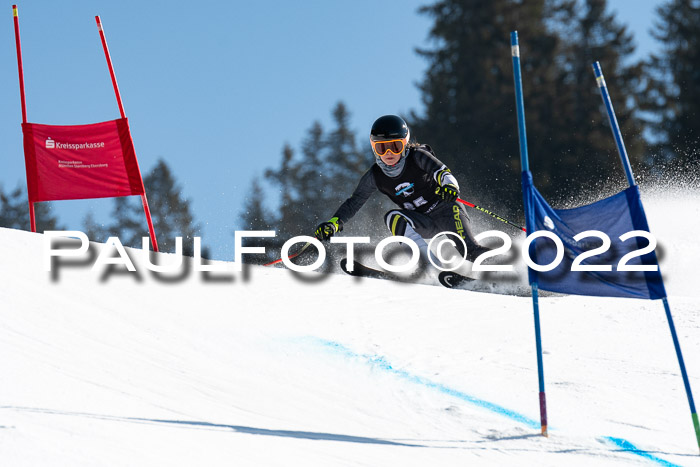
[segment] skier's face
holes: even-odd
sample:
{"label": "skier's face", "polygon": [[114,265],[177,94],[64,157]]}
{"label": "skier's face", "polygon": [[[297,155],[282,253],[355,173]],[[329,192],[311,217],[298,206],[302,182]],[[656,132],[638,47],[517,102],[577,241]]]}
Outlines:
{"label": "skier's face", "polygon": [[370,138],[370,142],[375,155],[380,157],[383,163],[389,166],[393,166],[399,162],[403,154],[408,143],[408,135],[402,139],[396,139],[381,141],[375,141]]}
{"label": "skier's face", "polygon": [[392,166],[399,162],[400,158],[401,158],[401,154],[398,155],[391,152],[392,151],[387,151],[384,155],[380,156],[382,161],[388,166]]}

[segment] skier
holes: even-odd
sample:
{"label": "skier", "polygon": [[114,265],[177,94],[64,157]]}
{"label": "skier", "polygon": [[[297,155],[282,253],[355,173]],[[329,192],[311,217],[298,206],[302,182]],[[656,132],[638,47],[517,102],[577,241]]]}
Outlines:
{"label": "skier", "polygon": [[[361,209],[372,193],[378,190],[386,195],[400,207],[386,213],[384,220],[392,235],[408,237],[417,244],[424,260],[428,260],[428,246],[425,240],[443,232],[454,232],[462,238],[467,247],[466,258],[471,261],[489,249],[478,244],[474,239],[468,227],[469,219],[463,206],[455,201],[459,195],[459,184],[448,168],[434,156],[429,146],[410,142],[410,131],[404,120],[397,115],[385,115],[375,120],[370,133],[370,141],[376,161],[361,178],[351,197],[344,201],[329,220],[320,224],[315,231],[316,239],[326,240],[342,230],[344,223],[348,221]],[[455,244],[460,255],[465,256],[463,243],[457,240]]]}

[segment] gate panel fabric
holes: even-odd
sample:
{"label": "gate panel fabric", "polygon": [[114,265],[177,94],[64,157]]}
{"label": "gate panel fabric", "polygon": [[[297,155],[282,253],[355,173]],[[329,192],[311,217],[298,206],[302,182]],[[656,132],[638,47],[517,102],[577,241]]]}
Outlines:
{"label": "gate panel fabric", "polygon": [[[617,194],[591,204],[571,209],[552,209],[532,183],[532,175],[528,170],[522,173],[523,188],[528,234],[540,230],[549,230],[560,238],[564,247],[564,256],[562,261],[553,271],[539,272],[529,269],[530,282],[537,281],[541,289],[556,292],[581,295],[651,299],[665,298],[666,294],[659,270],[624,272],[616,270],[619,260],[626,254],[648,246],[648,240],[641,237],[633,237],[623,242],[618,238],[627,232],[638,230],[650,232],[642,205],[638,186],[634,185]],[[578,255],[601,245],[601,241],[595,237],[587,237],[576,242],[573,237],[587,230],[596,230],[607,234],[611,241],[611,247],[605,252],[583,261],[581,265],[612,265],[612,271],[571,271],[572,262]],[[532,258],[535,262],[542,265],[551,263],[556,255],[556,247],[550,239],[537,238],[530,250]],[[632,258],[627,265],[658,265],[656,254],[652,252]]]}
{"label": "gate panel fabric", "polygon": [[140,172],[136,158],[127,118],[121,119],[93,124],[64,126],[23,123],[24,147],[27,176],[29,202],[115,197],[145,194]]}

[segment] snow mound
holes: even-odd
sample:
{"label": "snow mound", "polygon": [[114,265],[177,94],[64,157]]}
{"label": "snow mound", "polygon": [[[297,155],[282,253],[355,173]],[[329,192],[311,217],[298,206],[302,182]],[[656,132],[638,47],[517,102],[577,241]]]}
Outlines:
{"label": "snow mound", "polygon": [[[462,465],[700,465],[700,460],[682,382],[661,303],[649,301],[567,296],[543,297],[540,302],[550,437],[540,437],[536,356],[530,299],[329,274],[300,277],[284,269],[256,267],[234,274],[189,272],[175,276],[148,272],[133,250],[137,272],[92,270],[88,264],[64,264],[52,272],[44,271],[43,235],[0,228],[0,352],[1,356],[0,457],[4,466],[224,465],[367,465],[443,466]],[[700,228],[700,198],[694,194],[643,195],[651,228],[659,240],[662,270],[693,389],[700,392],[700,292],[697,285],[698,248],[692,234]]]}

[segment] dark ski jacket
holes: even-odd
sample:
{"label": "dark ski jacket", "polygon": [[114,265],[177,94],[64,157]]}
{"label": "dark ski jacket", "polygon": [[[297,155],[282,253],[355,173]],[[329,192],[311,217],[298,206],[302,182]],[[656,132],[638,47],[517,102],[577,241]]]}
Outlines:
{"label": "dark ski jacket", "polygon": [[378,190],[388,196],[392,201],[403,209],[412,210],[427,214],[434,210],[442,199],[435,193],[436,187],[449,183],[459,188],[456,180],[450,173],[449,169],[433,155],[429,145],[409,147],[404,167],[401,173],[395,177],[387,176],[376,163],[362,176],[353,194],[338,208],[333,217],[336,217],[345,223],[356,214],[374,192]]}

